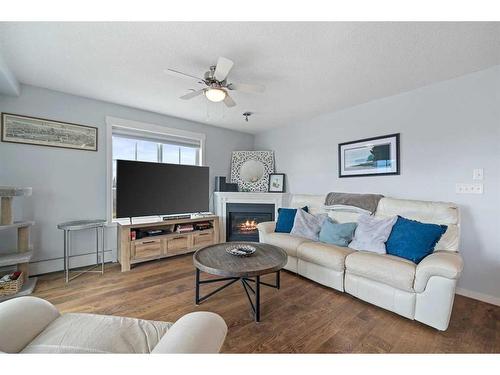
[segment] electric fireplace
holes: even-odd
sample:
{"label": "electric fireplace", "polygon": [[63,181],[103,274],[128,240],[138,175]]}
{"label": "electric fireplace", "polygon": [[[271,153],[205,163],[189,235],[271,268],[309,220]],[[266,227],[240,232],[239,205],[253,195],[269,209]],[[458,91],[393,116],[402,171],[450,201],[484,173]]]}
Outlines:
{"label": "electric fireplace", "polygon": [[241,203],[240,203],[226,203],[226,242],[235,241],[259,241],[257,226],[260,222],[270,221],[274,221],[274,215],[275,209],[274,204]]}

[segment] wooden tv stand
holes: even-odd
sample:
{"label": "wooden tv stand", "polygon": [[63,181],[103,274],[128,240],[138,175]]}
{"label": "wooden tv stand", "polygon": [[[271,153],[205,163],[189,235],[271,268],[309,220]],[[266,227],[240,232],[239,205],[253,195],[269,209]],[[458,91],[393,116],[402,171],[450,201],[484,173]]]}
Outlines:
{"label": "wooden tv stand", "polygon": [[[214,215],[190,219],[179,219],[167,220],[153,223],[118,225],[118,260],[121,265],[121,272],[129,271],[132,264],[193,252],[205,246],[213,244],[219,243],[219,217]],[[201,222],[210,222],[211,228],[203,230],[195,230],[190,232],[180,233],[174,232],[174,228],[176,224],[194,224]],[[141,238],[133,240],[131,236],[132,231],[146,230],[149,229],[159,229],[167,231],[171,233]]]}

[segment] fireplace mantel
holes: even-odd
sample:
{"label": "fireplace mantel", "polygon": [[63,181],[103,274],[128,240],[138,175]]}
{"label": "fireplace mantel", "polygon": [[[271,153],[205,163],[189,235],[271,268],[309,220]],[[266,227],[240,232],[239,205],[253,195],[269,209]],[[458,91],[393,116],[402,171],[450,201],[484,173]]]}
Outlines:
{"label": "fireplace mantel", "polygon": [[215,214],[220,217],[220,240],[225,242],[226,236],[226,203],[253,203],[274,204],[275,212],[275,217],[277,217],[277,212],[280,207],[286,207],[288,203],[289,195],[288,193],[276,193],[254,192],[214,192],[214,206]]}

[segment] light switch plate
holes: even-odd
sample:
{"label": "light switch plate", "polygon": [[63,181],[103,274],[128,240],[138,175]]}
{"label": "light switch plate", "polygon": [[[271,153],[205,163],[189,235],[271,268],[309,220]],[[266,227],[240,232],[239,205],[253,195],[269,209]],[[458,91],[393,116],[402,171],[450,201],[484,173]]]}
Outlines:
{"label": "light switch plate", "polygon": [[457,183],[456,186],[456,193],[461,194],[483,194],[483,184],[481,183]]}
{"label": "light switch plate", "polygon": [[483,180],[484,177],[484,173],[483,168],[478,168],[473,170],[473,180]]}

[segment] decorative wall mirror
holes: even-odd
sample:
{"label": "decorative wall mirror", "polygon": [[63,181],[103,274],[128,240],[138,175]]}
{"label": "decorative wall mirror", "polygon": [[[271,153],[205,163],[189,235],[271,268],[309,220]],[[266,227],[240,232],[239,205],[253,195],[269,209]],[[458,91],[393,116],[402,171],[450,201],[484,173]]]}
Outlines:
{"label": "decorative wall mirror", "polygon": [[257,191],[266,192],[268,189],[269,174],[274,172],[274,153],[271,151],[235,151],[232,153],[231,174],[231,182],[237,183],[240,191]]}

